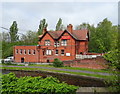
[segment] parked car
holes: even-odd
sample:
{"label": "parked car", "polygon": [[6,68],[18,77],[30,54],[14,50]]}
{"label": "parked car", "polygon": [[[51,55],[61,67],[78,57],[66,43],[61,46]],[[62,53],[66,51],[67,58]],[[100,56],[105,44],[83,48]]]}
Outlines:
{"label": "parked car", "polygon": [[13,62],[13,56],[9,57],[8,56],[5,60],[4,58],[4,63]]}

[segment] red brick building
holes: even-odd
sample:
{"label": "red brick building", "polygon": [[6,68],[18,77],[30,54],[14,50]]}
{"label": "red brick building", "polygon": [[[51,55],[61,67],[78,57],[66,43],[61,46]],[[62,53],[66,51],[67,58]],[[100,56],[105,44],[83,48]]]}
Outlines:
{"label": "red brick building", "polygon": [[48,31],[45,29],[43,29],[43,34],[39,36],[38,46],[14,46],[14,61],[17,62],[51,62],[56,58],[57,58],[62,61],[68,60],[72,60],[76,59],[76,54],[87,54],[88,50],[88,46],[89,34],[88,30],[73,30],[72,26],[70,23],[67,27],[67,29],[63,31]]}

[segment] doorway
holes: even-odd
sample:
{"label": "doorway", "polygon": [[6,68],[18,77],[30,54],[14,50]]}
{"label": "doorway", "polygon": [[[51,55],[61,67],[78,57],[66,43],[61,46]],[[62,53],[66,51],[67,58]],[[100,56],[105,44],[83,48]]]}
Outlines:
{"label": "doorway", "polygon": [[24,58],[21,58],[21,63],[24,63]]}
{"label": "doorway", "polygon": [[48,63],[51,61],[47,60],[47,64]]}

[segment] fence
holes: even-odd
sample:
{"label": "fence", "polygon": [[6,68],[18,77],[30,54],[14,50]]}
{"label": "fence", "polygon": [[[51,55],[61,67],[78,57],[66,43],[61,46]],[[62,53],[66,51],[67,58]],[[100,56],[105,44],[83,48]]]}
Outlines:
{"label": "fence", "polygon": [[88,59],[92,58],[90,59],[95,58],[98,56],[102,56],[100,55],[86,55],[76,54],[76,59],[81,59],[90,58]]}

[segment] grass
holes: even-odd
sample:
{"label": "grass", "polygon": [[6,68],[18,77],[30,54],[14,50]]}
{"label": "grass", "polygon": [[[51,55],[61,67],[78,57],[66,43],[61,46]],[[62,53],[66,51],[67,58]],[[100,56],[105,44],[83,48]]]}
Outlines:
{"label": "grass", "polygon": [[6,69],[19,70],[37,70],[46,71],[53,72],[62,73],[66,73],[78,75],[85,76],[94,77],[106,79],[107,78],[111,76],[107,76],[96,74],[83,73],[77,72],[71,72],[58,70],[48,69],[35,68],[31,68],[17,67],[0,67],[0,69]]}
{"label": "grass", "polygon": [[[112,73],[112,71],[107,69],[105,70],[105,69],[90,69],[90,68],[80,68],[80,67],[58,67],[62,69],[70,69],[70,70],[82,70],[82,71],[90,71],[90,72]],[[37,65],[37,64],[29,64],[29,66],[37,66],[37,67],[51,67],[51,68],[56,68],[51,65]],[[18,65],[18,64],[2,64],[2,65],[14,65],[14,66],[24,66],[24,65]],[[56,67],[57,68],[57,67]]]}
{"label": "grass", "polygon": [[[87,71],[96,72],[109,73],[110,73],[110,70],[105,70],[101,69],[103,70],[97,69],[84,68],[72,67],[60,67],[61,69],[65,69],[78,70]],[[53,66],[51,65],[39,65],[33,64],[29,66],[33,66],[46,67],[52,67],[53,69]]]}

